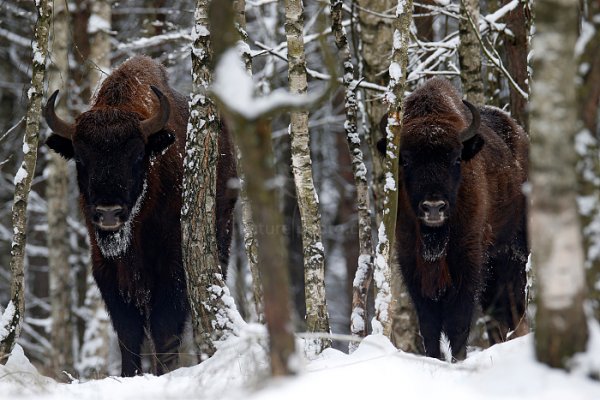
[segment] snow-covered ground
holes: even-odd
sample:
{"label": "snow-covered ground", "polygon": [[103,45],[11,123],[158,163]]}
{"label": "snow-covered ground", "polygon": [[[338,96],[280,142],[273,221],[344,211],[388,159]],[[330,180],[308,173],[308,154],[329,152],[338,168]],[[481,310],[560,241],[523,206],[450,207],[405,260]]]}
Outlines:
{"label": "snow-covered ground", "polygon": [[[23,354],[22,349],[17,347],[4,367],[0,366],[0,399],[50,399],[54,400],[121,399],[206,399],[217,400],[240,399],[258,400],[381,399],[437,399],[452,400],[513,399],[600,400],[600,383],[587,378],[582,370],[570,373],[550,369],[536,362],[533,353],[533,335],[529,335],[479,352],[471,352],[464,362],[453,364],[419,356],[398,352],[384,336],[373,335],[366,338],[351,356],[335,350],[327,350],[317,359],[302,363],[298,376],[273,381],[265,379],[267,360],[262,344],[265,332],[261,327],[250,325],[238,336],[222,344],[215,356],[198,366],[181,369],[160,377],[148,375],[132,378],[113,377],[86,382],[60,383],[40,375]],[[579,363],[581,368],[600,365],[600,328],[596,325],[593,329],[589,352]]]}

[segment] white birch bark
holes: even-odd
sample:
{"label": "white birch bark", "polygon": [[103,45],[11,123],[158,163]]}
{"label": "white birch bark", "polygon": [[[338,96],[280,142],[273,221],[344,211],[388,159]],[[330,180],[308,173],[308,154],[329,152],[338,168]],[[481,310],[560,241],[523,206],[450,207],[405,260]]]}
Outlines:
{"label": "white birch bark", "polygon": [[11,271],[11,286],[10,301],[5,310],[2,320],[7,322],[6,326],[0,326],[0,363],[4,364],[19,337],[25,310],[24,297],[25,288],[24,271],[27,221],[27,210],[29,194],[36,164],[39,135],[39,125],[41,118],[41,109],[43,93],[43,86],[46,73],[46,60],[48,52],[48,40],[52,11],[52,3],[47,0],[38,0],[36,4],[37,18],[34,31],[34,38],[32,43],[33,55],[31,86],[27,92],[28,103],[26,115],[26,124],[23,142],[23,149],[24,157],[21,165],[14,178],[15,189],[12,212],[13,232],[10,267]]}
{"label": "white birch bark", "polygon": [[463,93],[468,101],[479,106],[485,104],[483,82],[481,74],[481,68],[482,62],[480,44],[471,24],[470,25],[469,18],[478,26],[480,12],[479,5],[479,0],[460,0],[460,13],[462,18],[459,21],[459,32],[460,42],[458,48],[461,81]]}
{"label": "white birch bark", "polygon": [[531,112],[531,126],[530,177],[532,185],[529,233],[532,247],[533,262],[538,284],[535,341],[537,359],[553,367],[566,368],[572,355],[585,349],[587,338],[587,326],[583,308],[585,292],[582,239],[576,204],[576,177],[574,139],[577,128],[577,116],[575,86],[576,65],[573,52],[577,35],[577,0],[542,0],[536,3],[536,34],[533,40],[534,57],[533,62],[534,79],[532,87]]}
{"label": "white birch bark", "polygon": [[[292,168],[299,206],[302,225],[302,235],[304,251],[305,290],[306,304],[306,322],[308,331],[326,334],[330,331],[326,304],[324,270],[324,250],[321,237],[321,222],[318,197],[314,185],[312,174],[308,125],[308,112],[304,111],[290,112],[290,126],[292,161]],[[296,94],[305,94],[307,90],[307,81],[303,31],[304,27],[304,19],[303,14],[304,8],[302,0],[286,0],[286,18],[285,27],[288,49],[288,73],[290,92]],[[307,354],[318,354],[325,348],[331,346],[331,340],[323,338],[307,339]]]}

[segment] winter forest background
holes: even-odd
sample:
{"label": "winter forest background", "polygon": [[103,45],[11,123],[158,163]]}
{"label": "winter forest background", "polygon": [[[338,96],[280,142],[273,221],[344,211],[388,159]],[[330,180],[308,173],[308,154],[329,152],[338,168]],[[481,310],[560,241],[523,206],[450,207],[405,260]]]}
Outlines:
{"label": "winter forest background", "polygon": [[[401,32],[406,1],[384,0],[320,1],[305,1],[299,42],[304,44],[309,95],[330,90],[332,77],[338,82],[325,100],[309,109],[310,147],[304,153],[290,142],[288,111],[272,114],[271,139],[278,208],[283,216],[282,225],[255,225],[261,234],[285,238],[295,332],[318,346],[306,346],[317,354],[333,338],[333,347],[348,352],[350,334],[361,334],[359,319],[352,320],[353,286],[358,267],[371,268],[378,243],[377,229],[382,221],[386,166],[377,155],[376,143],[381,137],[378,123],[384,114],[398,106],[403,96],[432,76],[446,76],[475,104],[495,105],[510,113],[532,136],[532,174],[545,170],[535,160],[552,160],[555,169],[573,172],[555,193],[577,201],[579,219],[575,223],[577,238],[572,271],[542,273],[560,285],[578,280],[578,274],[586,273],[586,285],[575,286],[574,316],[584,308],[590,325],[600,318],[600,162],[599,158],[600,118],[600,2],[593,0],[506,0],[478,1],[416,0],[406,33],[405,57],[393,31]],[[74,165],[61,160],[44,145],[40,145],[28,203],[27,242],[24,261],[25,315],[18,343],[41,373],[62,382],[100,378],[119,373],[119,354],[106,312],[89,272],[87,232],[79,211]],[[193,94],[192,53],[199,54],[198,10],[211,1],[163,0],[137,0],[127,1],[55,0],[52,5],[44,94],[61,89],[60,114],[68,120],[86,110],[99,81],[114,68],[133,55],[146,54],[166,65],[172,87],[185,94]],[[16,178],[27,150],[23,144],[32,73],[34,27],[43,1],[0,0],[0,312],[11,300],[11,245],[14,231],[11,217]],[[246,44],[237,46],[256,87],[255,97],[267,96],[281,87],[293,91],[286,35],[286,9],[302,1],[240,0],[235,2],[237,28]],[[553,102],[570,125],[559,141],[540,140],[534,135],[554,129],[543,125],[542,107],[529,106],[532,80],[536,86],[536,65],[552,45],[532,56],[532,37],[562,6],[571,17],[549,42],[563,46],[567,56],[549,61],[563,75],[563,85]],[[264,323],[252,274],[257,250],[249,231],[251,224],[241,198],[237,206],[227,285],[243,321]],[[400,349],[418,353],[413,315],[394,273],[377,268],[369,290],[365,333],[372,332],[371,319],[383,320],[373,295],[386,290],[382,281],[391,282],[395,302],[390,309],[390,321],[381,331]],[[309,224],[320,228],[321,239],[314,243],[315,254],[303,247],[303,223],[298,197],[311,204],[312,188],[297,192],[292,171],[292,157],[309,157],[312,163],[312,178],[319,203],[312,203],[313,214],[321,218]],[[324,261],[325,286],[312,289],[315,299],[324,291],[331,335],[302,335],[321,331],[310,318],[313,297],[305,295],[306,259]],[[530,274],[530,316],[533,326],[555,329],[535,320],[536,294],[545,288],[537,264]],[[585,351],[587,335],[570,337],[572,332],[586,332],[585,319],[574,318],[560,335],[576,342],[574,351]],[[370,208],[370,249],[364,259],[367,238],[360,236],[359,222],[365,222],[364,203]],[[475,329],[472,346],[484,346],[483,329]],[[50,134],[40,117],[40,144]],[[560,244],[564,225],[551,230]],[[355,94],[354,114],[348,111],[349,94]],[[561,210],[541,208],[541,213],[561,215]],[[408,65],[400,74],[389,64]],[[364,158],[362,169],[356,157],[359,152]],[[221,327],[239,335],[235,327]],[[348,47],[340,35],[343,26]],[[587,371],[598,378],[598,370]]]}

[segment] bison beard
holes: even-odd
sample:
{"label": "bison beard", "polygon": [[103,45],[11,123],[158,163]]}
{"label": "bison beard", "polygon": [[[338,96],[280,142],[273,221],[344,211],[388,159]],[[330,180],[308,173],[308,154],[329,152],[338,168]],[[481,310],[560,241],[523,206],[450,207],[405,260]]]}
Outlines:
{"label": "bison beard", "polygon": [[123,255],[127,250],[131,243],[132,237],[132,226],[142,206],[147,190],[147,180],[144,178],[143,188],[134,205],[128,219],[124,222],[123,226],[116,232],[105,232],[98,229],[94,229],[97,244],[102,254],[105,258],[115,258]]}
{"label": "bison beard", "polygon": [[[461,99],[459,94],[447,80],[436,78],[427,82],[406,98],[399,156],[402,164],[399,175],[398,210],[396,229],[396,244],[397,260],[416,310],[426,355],[440,358],[440,339],[442,331],[448,336],[454,360],[465,359],[467,341],[477,302],[488,316],[486,326],[491,344],[506,340],[511,329],[519,336],[528,330],[525,315],[525,266],[529,252],[526,233],[525,198],[521,189],[527,178],[528,139],[526,134],[507,114],[493,107],[477,108]],[[384,138],[377,146],[385,157]],[[384,129],[388,121],[384,118],[380,126]]]}
{"label": "bison beard", "polygon": [[[81,205],[90,237],[92,260],[92,271],[118,337],[122,360],[122,376],[131,376],[142,373],[140,351],[146,337],[155,353],[153,359],[158,375],[179,367],[179,350],[189,318],[189,306],[182,258],[180,217],[182,201],[183,158],[188,117],[188,100],[169,87],[166,72],[161,65],[147,57],[137,56],[125,62],[104,80],[89,111],[80,115],[73,125],[64,121],[53,112],[57,91],[50,97],[43,113],[53,133],[46,144],[65,158],[75,160]],[[225,131],[218,140],[220,158],[217,163],[217,242],[221,266],[225,274],[231,237],[232,212],[237,194],[227,189],[227,182],[236,177],[236,164],[229,136]]]}

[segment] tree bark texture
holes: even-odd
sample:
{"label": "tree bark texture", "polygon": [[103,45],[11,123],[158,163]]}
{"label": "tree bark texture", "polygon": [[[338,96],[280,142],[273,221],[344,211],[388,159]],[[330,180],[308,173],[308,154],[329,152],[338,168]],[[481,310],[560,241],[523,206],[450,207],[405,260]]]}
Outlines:
{"label": "tree bark texture", "polygon": [[24,158],[14,180],[15,186],[12,212],[13,232],[13,240],[11,248],[11,285],[10,302],[5,311],[5,317],[8,322],[6,326],[0,328],[3,332],[0,338],[0,363],[4,364],[12,350],[20,334],[25,309],[24,298],[25,287],[24,276],[24,269],[27,223],[27,210],[29,194],[36,164],[39,139],[39,123],[41,119],[41,106],[43,94],[43,86],[46,73],[46,68],[45,64],[48,52],[48,41],[49,31],[52,15],[52,3],[47,0],[40,0],[36,2],[37,19],[34,29],[32,75],[31,86],[27,93],[28,101],[25,132],[23,140],[23,148]]}
{"label": "tree bark texture", "polygon": [[[343,0],[331,0],[331,7],[332,29],[335,38],[335,42],[341,56],[344,70],[343,81],[345,92],[344,98],[346,119],[345,126],[346,139],[351,157],[352,169],[357,198],[359,256],[357,262],[356,276],[353,280],[351,322],[350,331],[354,335],[364,338],[367,334],[367,296],[373,273],[373,252],[371,211],[366,167],[364,163],[357,123],[357,106],[356,89],[352,84],[355,75],[352,57],[346,33],[342,24],[343,20]],[[351,352],[357,348],[357,342],[350,342],[349,348]]]}
{"label": "tree bark texture", "polygon": [[[361,60],[359,64],[359,78],[364,77],[368,81],[385,87],[389,79],[388,70],[390,63],[389,55],[392,50],[392,37],[394,28],[390,19],[380,16],[397,5],[397,0],[356,0],[359,6],[358,15],[360,43],[359,47]],[[378,98],[379,94],[365,90],[363,95],[368,123],[365,133],[371,154],[372,166],[372,188],[377,226],[381,221],[383,207],[385,176],[383,172],[383,162],[375,145],[382,136],[379,129],[380,120],[388,110],[386,105]]]}
{"label": "tree bark texture", "polygon": [[[527,57],[529,52],[529,47],[528,42],[531,23],[531,13],[529,1],[524,1],[516,7],[513,11],[509,12],[506,18],[507,29],[511,31],[513,36],[505,35],[504,40],[504,46],[506,54],[506,59],[507,69],[515,81],[525,92],[529,93],[528,77],[529,78]],[[510,112],[512,117],[524,128],[526,132],[529,132],[529,123],[527,101],[513,86],[509,86],[510,94]],[[502,5],[507,3],[511,0],[503,0]]]}
{"label": "tree bark texture", "polygon": [[195,25],[193,30],[192,65],[193,92],[190,104],[190,115],[186,140],[186,153],[184,163],[182,221],[182,246],[188,293],[192,314],[192,322],[194,337],[202,359],[212,356],[215,350],[214,341],[227,335],[227,331],[234,328],[222,296],[227,293],[218,258],[216,236],[216,189],[218,149],[218,137],[221,131],[217,109],[211,99],[206,96],[212,77],[211,71],[213,52],[210,33],[208,28],[210,24],[208,12],[210,0],[196,0]]}
{"label": "tree bark texture", "polygon": [[459,21],[459,31],[460,43],[458,49],[460,68],[460,74],[463,93],[468,101],[476,105],[481,105],[485,104],[484,91],[481,69],[482,60],[480,43],[468,19],[471,18],[477,27],[480,13],[479,6],[479,0],[461,0],[460,5],[460,13],[462,18]]}
{"label": "tree bark texture", "polygon": [[[257,317],[259,323],[264,323],[263,291],[258,267],[256,233],[256,227],[252,218],[252,213],[250,204],[248,199],[244,174],[240,168],[239,173],[241,184],[241,190],[240,197],[242,212],[243,240],[248,262],[248,266],[252,277],[252,287],[254,304]],[[244,45],[242,56],[248,74],[252,77],[252,60],[247,43],[248,39],[246,31],[246,25],[245,0],[234,0],[233,5],[235,13],[237,27]]]}
{"label": "tree bark texture", "polygon": [[[588,14],[584,18],[582,31],[586,33],[592,32],[582,49],[578,44],[578,49],[581,53],[578,60],[581,81],[578,86],[578,98],[580,113],[580,118],[583,124],[583,129],[577,134],[578,174],[580,192],[579,207],[584,236],[585,263],[586,267],[589,297],[595,318],[600,321],[600,160],[599,156],[600,150],[600,127],[598,123],[600,116],[600,54],[597,50],[600,46],[600,4],[596,1],[589,0],[587,4]],[[585,37],[582,33],[580,41]]]}
{"label": "tree bark texture", "polygon": [[583,308],[585,294],[582,237],[576,204],[576,156],[574,146],[574,139],[577,128],[576,90],[573,84],[576,72],[573,50],[576,42],[578,21],[576,0],[542,0],[536,3],[536,34],[533,41],[534,58],[532,67],[535,72],[531,105],[531,171],[530,178],[532,185],[529,235],[531,240],[533,262],[538,283],[535,341],[537,359],[551,367],[566,368],[569,360],[575,353],[585,350],[587,339],[587,326]]}
{"label": "tree bark texture", "polygon": [[[46,168],[47,183],[46,188],[48,228],[47,240],[51,313],[51,328],[50,341],[52,346],[51,367],[56,375],[64,376],[61,371],[73,372],[74,358],[74,330],[75,322],[72,314],[73,306],[71,301],[74,288],[74,279],[69,261],[70,247],[68,240],[67,220],[69,213],[69,185],[67,161],[51,150],[48,154],[48,162]],[[53,62],[49,67],[48,75],[49,87],[48,93],[68,87],[69,71],[68,65],[69,25],[69,17],[65,2],[57,2],[54,9],[53,18],[51,57]],[[56,107],[58,115],[69,115],[65,103],[66,97],[62,96]]]}
{"label": "tree bark texture", "polygon": [[[305,293],[306,301],[306,322],[308,332],[318,332],[326,334],[330,332],[325,293],[324,252],[321,235],[321,221],[318,198],[313,181],[307,111],[295,111],[290,113],[290,129],[293,173],[302,223],[302,239],[304,250]],[[304,28],[303,5],[302,0],[286,0],[286,18],[285,27],[288,49],[288,72],[290,92],[296,94],[305,94],[307,90],[307,80],[303,30]],[[331,346],[331,341],[327,339],[316,338],[307,340],[310,348],[309,352],[319,353],[325,348]]]}
{"label": "tree bark texture", "polygon": [[387,129],[386,135],[387,143],[384,165],[384,174],[385,178],[383,212],[382,222],[379,224],[374,276],[377,293],[375,301],[375,318],[378,322],[373,328],[374,332],[379,332],[391,338],[393,316],[392,312],[393,306],[391,301],[400,301],[401,297],[400,288],[392,283],[392,266],[398,201],[398,191],[400,183],[398,179],[399,165],[398,157],[401,138],[404,93],[406,88],[409,38],[413,4],[412,0],[404,1],[400,0],[397,5],[391,64],[389,68],[390,83],[386,98],[389,105]]}

